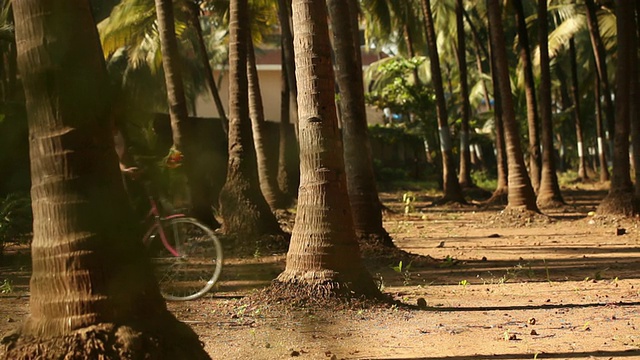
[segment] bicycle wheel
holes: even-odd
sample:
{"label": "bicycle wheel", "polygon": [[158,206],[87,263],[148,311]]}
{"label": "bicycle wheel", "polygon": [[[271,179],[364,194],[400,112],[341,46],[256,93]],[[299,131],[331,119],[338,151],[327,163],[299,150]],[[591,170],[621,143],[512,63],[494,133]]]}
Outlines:
{"label": "bicycle wheel", "polygon": [[158,228],[152,236],[156,239],[155,244],[150,244],[149,250],[155,273],[161,292],[165,299],[177,301],[191,300],[199,298],[211,289],[218,279],[221,272],[223,259],[222,248],[218,239],[210,229],[195,219],[186,217],[168,219],[162,223],[164,239]]}

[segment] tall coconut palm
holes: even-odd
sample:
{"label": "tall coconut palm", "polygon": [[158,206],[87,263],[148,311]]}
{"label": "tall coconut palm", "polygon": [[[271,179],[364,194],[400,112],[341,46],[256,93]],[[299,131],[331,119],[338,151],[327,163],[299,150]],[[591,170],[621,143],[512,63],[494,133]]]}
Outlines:
{"label": "tall coconut palm", "polygon": [[379,291],[361,261],[348,197],[342,143],[338,126],[334,97],[334,76],[331,64],[331,47],[328,29],[326,4],[324,0],[294,0],[292,6],[295,37],[296,73],[298,87],[300,156],[301,162],[301,179],[296,218],[284,272],[279,275],[273,286],[285,288],[297,295],[326,297],[336,293],[348,296],[357,295],[378,295]]}
{"label": "tall coconut palm", "polygon": [[[603,42],[599,26],[597,14],[598,8],[593,0],[585,0],[588,29],[595,59],[596,67],[601,87],[601,95],[604,100],[603,111],[607,120],[607,128],[611,137],[615,132],[615,110],[612,98],[610,82],[609,83],[608,68],[606,58],[606,51]],[[595,101],[600,101],[599,98]]]}
{"label": "tall coconut palm", "polygon": [[540,84],[539,99],[541,123],[541,142],[543,146],[542,153],[542,169],[540,181],[540,186],[537,197],[538,206],[543,208],[558,207],[564,203],[560,190],[556,173],[555,158],[555,151],[553,140],[552,108],[550,63],[548,47],[548,33],[547,0],[538,0],[539,49],[540,63]]}
{"label": "tall coconut palm", "polygon": [[120,358],[209,359],[196,335],[186,325],[179,323],[167,309],[156,284],[137,231],[135,221],[122,184],[112,136],[112,100],[102,51],[88,1],[81,0],[54,2],[25,0],[14,2],[19,69],[24,87],[29,122],[34,226],[32,246],[32,276],[30,284],[30,314],[15,335],[3,339],[4,359]]}
{"label": "tall coconut palm", "polygon": [[573,112],[575,125],[578,156],[578,176],[580,180],[584,180],[588,179],[586,160],[584,149],[584,136],[582,126],[582,117],[580,103],[580,98],[579,81],[575,41],[572,37],[570,41],[569,50],[569,54],[571,77],[571,95],[573,106]]}
{"label": "tall coconut palm", "polygon": [[637,73],[632,68],[637,66],[636,62],[638,50],[635,17],[635,6],[633,2],[622,0],[616,0],[616,20],[618,31],[618,60],[616,74],[616,116],[614,140],[613,168],[609,193],[603,200],[597,210],[599,214],[608,214],[631,215],[636,211],[633,195],[633,187],[630,177],[629,150],[629,141],[631,113],[632,92],[633,76],[628,75]]}
{"label": "tall coconut palm", "polygon": [[600,78],[597,74],[594,78],[594,89],[595,107],[596,131],[598,161],[600,169],[600,182],[610,181],[610,174],[608,168],[608,162],[606,157],[605,144],[605,139],[601,103],[599,100],[601,97],[601,89]]}
{"label": "tall coconut palm", "polygon": [[538,191],[540,186],[541,166],[540,142],[539,127],[538,104],[536,98],[535,83],[529,38],[524,9],[521,1],[512,1],[514,7],[518,37],[518,42],[520,49],[520,62],[522,66],[524,74],[524,86],[527,108],[527,118],[529,141],[529,173],[534,191]]}
{"label": "tall coconut palm", "polygon": [[466,48],[464,20],[463,13],[464,13],[463,0],[456,0],[456,16],[457,46],[456,57],[458,66],[460,81],[460,97],[462,102],[461,109],[460,144],[460,161],[458,181],[462,188],[474,186],[471,176],[471,169],[469,122],[471,114],[471,109],[469,99],[469,91],[467,69]]}
{"label": "tall coconut palm", "polygon": [[257,162],[260,188],[264,197],[272,211],[284,208],[285,201],[279,188],[277,174],[272,171],[271,161],[266,150],[268,145],[265,136],[265,131],[266,121],[264,117],[264,109],[261,95],[253,41],[251,35],[252,34],[248,34],[247,45],[247,69],[249,112],[253,131],[253,139],[256,152],[256,158]]}
{"label": "tall coconut palm", "polygon": [[459,185],[456,173],[452,149],[453,149],[448,121],[448,115],[446,101],[441,73],[437,42],[433,20],[430,0],[422,0],[421,4],[426,28],[427,42],[429,50],[431,70],[431,79],[436,97],[436,106],[438,127],[442,161],[443,191],[444,195],[442,201],[447,202],[449,201],[462,203],[466,202]]}
{"label": "tall coconut palm", "polygon": [[249,13],[247,0],[232,0],[229,7],[229,26],[230,30],[229,41],[229,138],[229,154],[227,178],[220,195],[220,214],[223,219],[223,228],[225,232],[239,235],[238,240],[246,241],[262,235],[273,235],[282,236],[283,233],[261,192],[257,170],[257,160],[252,135],[251,122],[249,112],[247,68],[248,50],[247,41],[249,37]]}
{"label": "tall coconut palm", "polygon": [[373,168],[372,153],[368,133],[363,84],[362,66],[359,60],[360,47],[359,43],[358,28],[353,28],[354,23],[353,16],[357,17],[357,0],[328,0],[327,5],[332,28],[335,59],[336,78],[341,97],[340,102],[340,110],[342,125],[342,136],[344,147],[344,157],[349,199],[352,211],[355,231],[362,244],[373,245],[393,246],[390,236],[383,227],[382,218],[382,205],[379,199]]}
{"label": "tall coconut palm", "polygon": [[174,19],[173,0],[155,0],[157,23],[162,52],[162,63],[164,72],[170,116],[173,145],[168,158],[180,158],[184,153],[184,164],[191,207],[193,215],[211,227],[220,227],[213,215],[211,209],[211,203],[204,177],[200,173],[201,168],[197,162],[198,153],[192,135],[189,140],[189,127],[193,128],[193,124],[189,124],[189,119],[183,81],[181,74],[180,59],[175,29]]}
{"label": "tall coconut palm", "polygon": [[492,46],[492,56],[495,61],[495,69],[497,73],[498,85],[501,97],[505,138],[505,144],[508,166],[508,208],[519,208],[538,212],[535,196],[523,159],[517,123],[515,117],[515,110],[512,96],[504,35],[499,2],[487,0],[486,4],[489,22],[490,37]]}
{"label": "tall coconut palm", "polygon": [[199,1],[188,1],[185,7],[190,17],[189,22],[192,28],[195,30],[197,39],[199,54],[205,73],[205,80],[215,103],[217,111],[222,123],[224,130],[227,131],[227,125],[228,121],[214,77],[213,71],[211,66],[207,52],[207,47],[204,38],[202,27],[200,21],[200,12]]}

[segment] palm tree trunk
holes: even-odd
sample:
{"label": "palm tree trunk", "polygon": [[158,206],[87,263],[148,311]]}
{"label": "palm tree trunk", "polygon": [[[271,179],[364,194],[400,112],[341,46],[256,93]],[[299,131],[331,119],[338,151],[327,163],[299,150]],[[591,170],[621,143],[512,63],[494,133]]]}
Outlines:
{"label": "palm tree trunk", "polygon": [[[600,80],[601,90],[601,95],[604,99],[604,113],[607,120],[607,128],[611,138],[615,132],[615,110],[611,93],[611,87],[609,83],[608,72],[606,58],[606,51],[600,33],[597,16],[597,7],[593,0],[585,0],[587,23],[596,64],[597,73]],[[609,148],[613,150],[610,142]],[[601,101],[599,97],[597,101]]]}
{"label": "palm tree trunk", "polygon": [[595,106],[596,126],[597,148],[600,170],[600,181],[605,182],[610,180],[610,176],[608,168],[608,162],[606,158],[603,124],[601,104],[600,100],[601,96],[601,86],[599,77],[596,73],[595,79],[594,90]]}
{"label": "palm tree trunk", "polygon": [[[382,222],[382,205],[378,197],[377,186],[373,169],[372,153],[368,132],[362,73],[362,67],[358,60],[360,51],[358,29],[351,28],[354,23],[352,13],[357,10],[357,0],[348,0],[349,5],[343,0],[327,0],[327,4],[333,36],[336,76],[341,96],[340,106],[342,117],[342,136],[344,147],[344,158],[348,192],[354,223],[354,229],[362,244],[371,246],[381,245],[390,247],[394,245]],[[356,49],[356,38],[358,41]]]}
{"label": "palm tree trunk", "polygon": [[553,140],[552,105],[550,63],[548,48],[548,31],[547,0],[538,0],[538,6],[540,69],[541,75],[539,99],[541,121],[542,163],[542,169],[540,181],[540,187],[538,192],[537,201],[538,206],[542,208],[558,207],[564,204],[560,190],[556,172],[555,157],[555,150]]}
{"label": "palm tree trunk", "polygon": [[[347,296],[378,295],[379,291],[362,263],[353,223],[346,182],[342,143],[338,127],[334,97],[334,76],[331,64],[331,48],[327,23],[327,10],[325,0],[293,0],[293,22],[296,35],[295,47],[297,83],[299,87],[299,128],[301,171],[301,180],[296,218],[284,272],[280,274],[273,287],[284,287],[293,294],[314,297],[326,297],[336,293]],[[316,64],[312,68],[304,64]]]}
{"label": "palm tree trunk", "polygon": [[293,179],[299,179],[299,167],[298,146],[297,141],[295,141],[295,131],[290,135],[290,107],[291,103],[290,94],[289,83],[287,78],[288,74],[284,66],[281,71],[282,78],[281,101],[281,112],[279,128],[278,161],[278,186],[287,207],[291,204],[296,196],[297,183]]}
{"label": "palm tree trunk", "polygon": [[160,359],[208,359],[195,333],[175,319],[167,310],[144,254],[144,249],[122,184],[112,134],[112,97],[99,39],[88,2],[82,1],[48,2],[25,0],[13,4],[19,57],[18,63],[25,94],[29,125],[34,227],[32,246],[32,276],[30,284],[30,314],[14,336],[5,338],[1,346],[6,359],[118,358],[122,357],[143,358],[150,356]]}
{"label": "palm tree trunk", "polygon": [[502,105],[500,90],[498,85],[499,81],[497,75],[495,59],[492,54],[494,52],[492,44],[489,44],[491,53],[489,55],[490,67],[490,71],[493,84],[494,94],[494,113],[495,135],[496,162],[497,174],[497,182],[496,187],[490,199],[485,202],[490,205],[494,203],[504,205],[508,204],[508,178],[507,157],[505,147],[505,140]]}
{"label": "palm tree trunk", "polygon": [[530,47],[529,44],[529,38],[523,6],[521,1],[512,1],[515,11],[518,36],[518,40],[520,47],[520,61],[523,67],[525,85],[524,85],[527,108],[527,119],[529,139],[529,171],[531,182],[535,192],[537,193],[540,186],[541,168],[542,166],[541,161],[540,144],[538,106],[536,99],[535,85]]}
{"label": "palm tree trunk", "polygon": [[456,7],[457,46],[456,58],[458,65],[460,81],[460,93],[462,104],[461,115],[460,138],[460,164],[458,182],[462,188],[474,186],[471,176],[470,136],[469,131],[469,120],[471,115],[469,99],[469,93],[467,73],[466,46],[463,13],[464,9],[462,0],[456,0]]}
{"label": "palm tree trunk", "polygon": [[291,28],[291,0],[278,0],[278,16],[280,24],[281,34],[282,39],[281,40],[283,60],[283,64],[287,75],[286,77],[289,89],[290,105],[291,106],[289,119],[293,121],[296,131],[296,138],[297,136],[297,87],[295,75],[295,64],[293,44],[293,32]]}
{"label": "palm tree trunk", "polygon": [[219,226],[211,210],[211,197],[208,193],[208,186],[201,172],[202,167],[198,165],[198,153],[193,135],[194,131],[194,123],[189,121],[183,81],[180,71],[180,62],[177,41],[175,34],[173,3],[171,0],[155,0],[158,29],[160,35],[163,67],[169,107],[173,144],[172,152],[179,154],[184,154],[184,172],[187,180],[186,184],[192,213],[195,217],[211,227],[215,228]]}
{"label": "palm tree trunk", "polygon": [[515,110],[511,90],[505,42],[499,3],[497,1],[487,0],[487,11],[489,20],[490,36],[492,47],[492,56],[495,61],[495,67],[501,99],[505,137],[505,144],[508,166],[508,208],[521,208],[532,211],[539,211],[536,205],[535,195],[529,179],[523,159],[517,122],[515,116]]}
{"label": "palm tree trunk", "polygon": [[636,65],[635,61],[637,57],[637,40],[635,20],[635,3],[624,0],[616,0],[617,46],[618,61],[616,71],[616,116],[614,140],[613,168],[609,192],[598,207],[598,214],[634,215],[635,205],[633,199],[633,187],[630,177],[629,148],[629,139],[631,114],[632,90],[633,76],[629,76],[636,73],[633,69]]}
{"label": "palm tree trunk", "polygon": [[264,235],[273,235],[280,236],[284,235],[260,190],[257,168],[256,154],[252,136],[251,122],[249,112],[247,67],[248,51],[247,40],[249,35],[248,18],[248,0],[232,0],[230,6],[229,76],[229,154],[227,178],[220,195],[220,214],[223,219],[223,230],[227,233],[238,234],[238,241],[246,242],[253,241],[256,237]]}
{"label": "palm tree trunk", "polygon": [[579,82],[576,55],[576,51],[574,38],[570,38],[569,49],[571,76],[571,96],[574,108],[573,110],[575,125],[578,156],[578,176],[581,181],[588,180],[587,168],[587,164],[584,149],[584,143],[582,125],[582,118],[580,110],[580,103]]}
{"label": "palm tree trunk", "polygon": [[253,138],[256,154],[260,188],[264,197],[272,211],[283,209],[284,205],[283,197],[278,187],[277,174],[273,173],[272,169],[277,169],[272,164],[267,152],[267,139],[263,136],[266,130],[265,126],[264,109],[261,95],[253,41],[249,32],[247,42],[247,69],[248,91],[249,109],[253,132]]}
{"label": "palm tree trunk", "polygon": [[190,21],[196,33],[199,49],[200,61],[202,62],[205,73],[205,80],[208,86],[212,96],[225,133],[228,133],[228,120],[226,114],[217,86],[215,82],[213,73],[207,52],[207,48],[204,40],[202,28],[200,22],[200,18],[199,13],[200,9],[197,2],[188,2],[187,5],[188,10],[191,17]]}
{"label": "palm tree trunk", "polygon": [[432,17],[430,0],[422,0],[421,4],[423,11],[430,57],[431,73],[432,82],[436,97],[436,104],[438,127],[441,151],[443,177],[443,188],[444,196],[441,201],[446,202],[466,203],[457,179],[455,165],[453,157],[451,137],[448,122],[448,117],[446,103],[438,53],[436,36]]}

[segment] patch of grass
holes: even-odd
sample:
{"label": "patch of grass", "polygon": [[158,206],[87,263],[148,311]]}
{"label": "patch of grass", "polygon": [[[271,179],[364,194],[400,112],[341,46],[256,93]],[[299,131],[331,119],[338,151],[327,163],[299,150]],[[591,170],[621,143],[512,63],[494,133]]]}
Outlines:
{"label": "patch of grass", "polygon": [[471,177],[475,185],[481,188],[489,191],[493,191],[497,186],[497,180],[494,175],[484,171],[475,171],[471,173]]}
{"label": "patch of grass", "polygon": [[11,281],[7,279],[4,279],[2,283],[1,285],[0,283],[0,293],[5,294],[9,294],[13,292],[13,286]]}

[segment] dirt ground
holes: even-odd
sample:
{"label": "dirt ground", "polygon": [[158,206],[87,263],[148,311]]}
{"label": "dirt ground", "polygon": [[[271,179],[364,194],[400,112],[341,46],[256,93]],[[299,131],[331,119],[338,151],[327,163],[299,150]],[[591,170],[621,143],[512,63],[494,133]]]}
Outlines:
{"label": "dirt ground", "polygon": [[[200,300],[168,304],[172,312],[195,329],[213,359],[489,359],[640,359],[640,232],[638,219],[599,218],[592,213],[605,192],[594,186],[564,189],[563,194],[568,206],[562,209],[545,211],[549,218],[536,217],[515,219],[500,213],[499,208],[431,206],[432,198],[417,192],[407,215],[401,202],[403,193],[383,193],[382,200],[394,213],[385,214],[385,226],[399,247],[412,253],[430,256],[439,261],[420,266],[392,261],[369,268],[386,294],[407,304],[416,305],[423,298],[427,306],[421,308],[392,305],[358,309],[288,309],[281,306],[247,301],[247,296],[264,287],[284,268],[284,256],[279,254],[240,259],[226,259],[222,280],[214,293]],[[0,295],[0,334],[16,326],[28,311],[28,269],[16,255],[0,265],[0,283],[5,279],[12,280],[12,292]]]}

